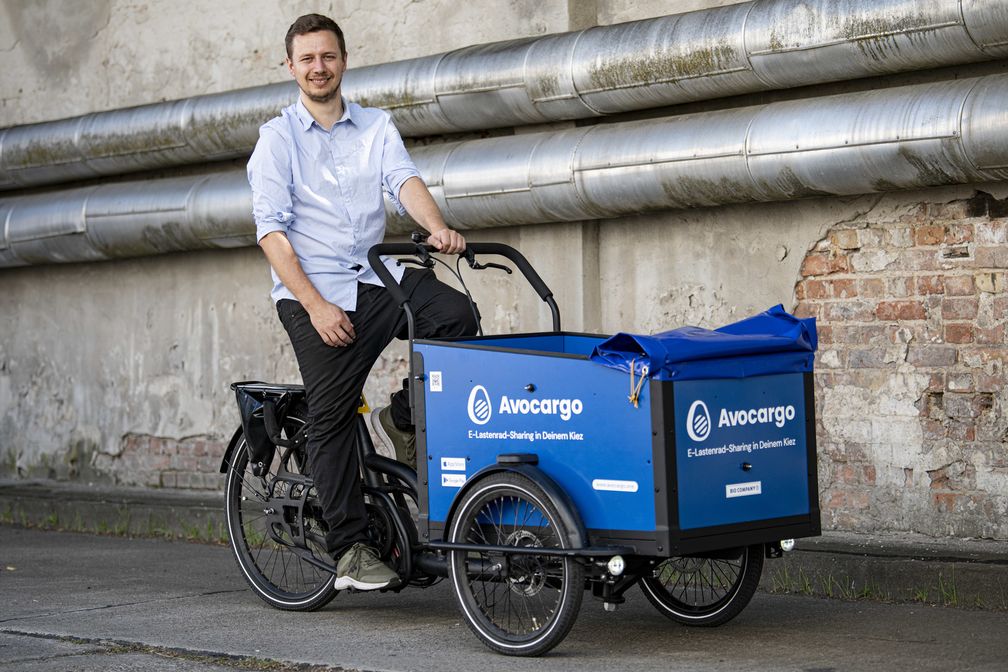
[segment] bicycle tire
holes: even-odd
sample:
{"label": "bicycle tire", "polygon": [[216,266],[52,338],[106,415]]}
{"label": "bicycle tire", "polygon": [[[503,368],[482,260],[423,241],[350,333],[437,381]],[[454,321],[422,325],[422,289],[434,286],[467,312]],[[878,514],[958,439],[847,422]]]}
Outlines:
{"label": "bicycle tire", "polygon": [[[522,656],[541,655],[559,644],[568,633],[579,611],[584,587],[584,569],[572,558],[518,554],[507,556],[479,551],[450,551],[449,572],[456,601],[470,629],[491,649],[507,655]],[[557,506],[538,485],[523,475],[504,472],[487,476],[467,491],[449,528],[449,539],[454,542],[499,546],[567,547],[568,534]]]}
{"label": "bicycle tire", "polygon": [[738,548],[738,557],[731,558],[675,557],[667,559],[657,565],[652,573],[642,578],[640,585],[647,598],[660,612],[673,621],[690,626],[712,627],[724,624],[738,615],[751,600],[757,588],[763,567],[763,544]]}
{"label": "bicycle tire", "polygon": [[[243,435],[232,456],[232,461],[227,472],[225,495],[230,547],[246,581],[258,597],[277,609],[292,611],[313,611],[321,608],[330,602],[339,591],[334,588],[335,576],[304,560],[285,545],[276,542],[270,537],[265,509],[269,506],[269,483],[275,478],[282,459],[282,451],[278,450],[267,474],[261,479],[252,473],[247,445]],[[285,468],[294,473],[304,473],[306,460],[302,447],[296,447],[288,453]],[[305,423],[302,409],[294,409],[284,421],[285,436],[293,436]],[[304,523],[306,528],[324,536],[324,530],[318,529],[321,521],[317,515],[307,515]],[[314,556],[325,562],[333,562],[319,544],[310,544]]]}

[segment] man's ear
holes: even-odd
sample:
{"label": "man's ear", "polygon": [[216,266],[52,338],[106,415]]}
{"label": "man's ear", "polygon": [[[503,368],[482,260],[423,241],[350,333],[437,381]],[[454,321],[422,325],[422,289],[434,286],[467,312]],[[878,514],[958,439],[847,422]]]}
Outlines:
{"label": "man's ear", "polygon": [[292,60],[288,57],[285,57],[285,63],[287,66],[289,71],[292,76],[296,76],[295,75],[293,68],[293,64]]}

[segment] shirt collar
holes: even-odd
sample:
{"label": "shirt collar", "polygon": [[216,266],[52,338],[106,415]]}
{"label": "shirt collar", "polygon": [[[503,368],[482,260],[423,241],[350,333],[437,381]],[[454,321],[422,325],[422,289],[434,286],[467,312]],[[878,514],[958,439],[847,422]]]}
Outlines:
{"label": "shirt collar", "polygon": [[[307,109],[299,94],[295,107],[296,114],[302,126],[303,130],[307,131],[313,123],[318,123]],[[354,123],[354,118],[349,103],[345,97],[341,97],[344,112],[340,119],[335,123],[338,124],[347,121]]]}

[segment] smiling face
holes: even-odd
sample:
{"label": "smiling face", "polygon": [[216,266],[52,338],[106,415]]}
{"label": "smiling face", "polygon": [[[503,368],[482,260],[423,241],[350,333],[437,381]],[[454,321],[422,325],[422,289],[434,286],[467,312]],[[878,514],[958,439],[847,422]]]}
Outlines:
{"label": "smiling face", "polygon": [[287,61],[288,66],[300,89],[309,100],[318,103],[327,103],[339,97],[342,77],[346,67],[346,56],[335,33],[328,30],[317,31],[294,36],[291,46],[291,54]]}

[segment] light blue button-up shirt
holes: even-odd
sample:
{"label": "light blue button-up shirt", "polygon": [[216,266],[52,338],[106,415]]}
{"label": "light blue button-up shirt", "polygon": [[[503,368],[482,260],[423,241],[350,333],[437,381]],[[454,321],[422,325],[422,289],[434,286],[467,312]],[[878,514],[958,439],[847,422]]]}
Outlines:
{"label": "light blue button-up shirt", "polygon": [[[385,231],[384,191],[402,213],[398,195],[404,181],[418,174],[387,111],[344,102],[344,114],[328,132],[316,122],[300,99],[260,128],[260,137],[247,166],[258,240],[275,231],[285,232],[305,274],[325,299],[349,312],[356,309],[358,281],[381,286],[381,282],[368,264],[366,254],[372,245],[382,242]],[[272,300],[296,299],[273,271]],[[388,259],[385,264],[399,282],[403,269]]]}

